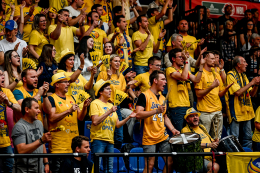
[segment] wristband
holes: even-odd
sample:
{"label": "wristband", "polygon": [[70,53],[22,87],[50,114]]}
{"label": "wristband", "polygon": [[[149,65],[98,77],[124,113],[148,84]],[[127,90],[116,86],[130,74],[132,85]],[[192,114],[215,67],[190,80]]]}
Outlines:
{"label": "wristband", "polygon": [[46,95],[41,96],[44,98],[48,97],[47,96],[47,93]]}
{"label": "wristband", "polygon": [[175,129],[174,127],[171,131],[175,130]]}
{"label": "wristband", "polygon": [[42,163],[44,164],[44,166],[49,165],[49,162]]}
{"label": "wristband", "polygon": [[204,71],[200,71],[198,72],[202,72]]}
{"label": "wristband", "polygon": [[8,107],[12,108],[13,107],[13,103],[11,102],[10,101],[11,105]]}
{"label": "wristband", "polygon": [[185,61],[185,64],[188,64],[188,61]]}
{"label": "wristband", "polygon": [[44,143],[41,138],[39,138],[39,142],[42,144],[44,144]]}
{"label": "wristband", "polygon": [[161,41],[163,39],[158,39],[158,41]]}
{"label": "wristband", "polygon": [[17,83],[20,81],[16,78],[14,81]]}
{"label": "wristband", "polygon": [[81,71],[83,71],[83,69],[79,67],[77,68]]}
{"label": "wristband", "polygon": [[224,69],[221,69],[220,72],[224,71]]}

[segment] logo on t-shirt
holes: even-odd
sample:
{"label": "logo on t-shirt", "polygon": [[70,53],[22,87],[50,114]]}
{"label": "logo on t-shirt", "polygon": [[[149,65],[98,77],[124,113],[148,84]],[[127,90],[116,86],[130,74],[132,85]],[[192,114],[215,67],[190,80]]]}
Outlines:
{"label": "logo on t-shirt", "polygon": [[[106,112],[110,109],[107,107],[103,107],[103,108],[105,111]],[[113,113],[112,113],[108,116],[111,117],[113,116]]]}
{"label": "logo on t-shirt", "polygon": [[58,102],[59,106],[62,106],[62,102]]}
{"label": "logo on t-shirt", "polygon": [[80,168],[74,168],[74,173],[80,173]]}
{"label": "logo on t-shirt", "polygon": [[99,33],[95,31],[92,31],[90,36],[95,39],[98,39],[99,37]]}
{"label": "logo on t-shirt", "polygon": [[41,135],[42,136],[39,128],[37,128],[29,130],[31,136],[32,142],[33,142],[39,139],[40,137],[41,139]]}

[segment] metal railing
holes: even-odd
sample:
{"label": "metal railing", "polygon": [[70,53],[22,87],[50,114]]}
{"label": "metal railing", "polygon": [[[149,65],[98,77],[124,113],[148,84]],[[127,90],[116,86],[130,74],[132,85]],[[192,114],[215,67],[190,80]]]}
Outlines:
{"label": "metal railing", "polygon": [[[227,154],[223,152],[179,152],[174,152],[170,153],[95,153],[94,156],[94,173],[98,173],[101,171],[100,168],[99,158],[106,158],[113,157],[117,157],[117,172],[119,172],[119,161],[118,163],[119,157],[127,158],[132,157],[136,157],[137,165],[137,172],[139,172],[140,166],[141,166],[139,162],[140,157],[156,157],[156,158],[160,156],[162,157],[166,157],[166,162],[165,165],[167,165],[166,163],[168,163],[168,157],[172,157],[176,159],[178,159],[178,157],[189,156],[191,156],[195,158],[197,156],[212,156],[214,159],[215,155],[216,157],[220,156],[224,156]],[[148,169],[149,163],[148,165],[149,159],[147,159],[147,170],[150,170]],[[134,170],[127,169],[126,173],[127,172],[133,171]],[[194,165],[194,170],[191,172],[195,172],[196,171],[195,168],[196,165]],[[168,166],[166,166],[166,172],[168,172]],[[183,172],[188,172],[184,170],[187,168],[185,167]],[[204,158],[203,160],[203,167],[204,165]],[[204,170],[203,168],[203,172],[208,172]],[[212,166],[213,164],[213,158],[212,160]],[[157,159],[157,163],[158,165],[158,161]],[[158,168],[157,171],[158,172],[159,172]],[[107,167],[108,165],[108,163],[107,163]],[[103,162],[104,164],[104,159]],[[212,169],[213,171],[213,166]],[[108,159],[107,160],[107,161],[108,162]]]}

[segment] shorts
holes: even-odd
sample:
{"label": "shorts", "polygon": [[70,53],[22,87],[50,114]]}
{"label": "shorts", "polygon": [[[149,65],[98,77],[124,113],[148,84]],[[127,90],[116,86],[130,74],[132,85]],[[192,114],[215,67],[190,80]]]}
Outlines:
{"label": "shorts", "polygon": [[169,142],[169,138],[167,138],[167,139],[159,143],[152,145],[144,145],[142,146],[144,153],[155,153],[159,151],[161,153],[170,153],[171,151],[171,147]]}

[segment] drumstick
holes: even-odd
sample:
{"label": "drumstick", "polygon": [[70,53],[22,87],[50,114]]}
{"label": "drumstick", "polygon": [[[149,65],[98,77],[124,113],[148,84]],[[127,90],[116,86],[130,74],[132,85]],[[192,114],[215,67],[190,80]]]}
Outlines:
{"label": "drumstick", "polygon": [[216,135],[215,124],[213,120],[213,125],[215,136],[216,139]]}
{"label": "drumstick", "polygon": [[102,62],[98,64],[97,67],[98,68],[104,63]]}
{"label": "drumstick", "polygon": [[171,85],[169,90],[163,103],[163,106],[165,106],[167,99],[168,101],[169,94],[172,88],[172,85]]}
{"label": "drumstick", "polygon": [[218,135],[219,127],[219,121],[217,121],[217,137],[214,138],[217,139],[218,139],[219,133]]}

